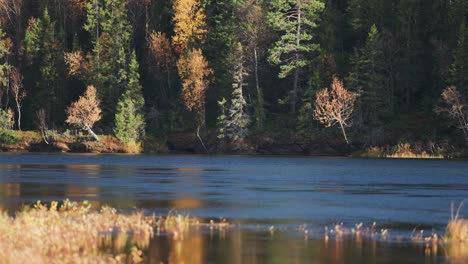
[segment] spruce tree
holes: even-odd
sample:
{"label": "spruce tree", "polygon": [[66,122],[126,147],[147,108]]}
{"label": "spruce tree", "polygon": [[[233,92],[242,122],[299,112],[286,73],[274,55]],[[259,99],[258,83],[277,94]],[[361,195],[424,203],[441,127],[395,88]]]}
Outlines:
{"label": "spruce tree", "polygon": [[129,65],[128,82],[125,93],[121,97],[117,105],[115,117],[115,125],[114,132],[118,139],[126,143],[138,143],[145,134],[145,124],[143,112],[144,100],[140,83],[140,76],[138,72],[139,68],[135,52],[132,52],[130,64]]}
{"label": "spruce tree", "polygon": [[248,135],[249,131],[248,127],[250,123],[250,118],[247,112],[247,104],[244,98],[243,94],[244,78],[248,75],[244,68],[244,59],[242,45],[239,43],[237,43],[236,48],[234,66],[233,72],[234,78],[234,82],[232,85],[233,88],[230,107],[228,113],[228,137],[235,141],[244,139]]}
{"label": "spruce tree", "polygon": [[136,103],[133,99],[130,90],[129,90],[123,94],[116,107],[115,124],[114,132],[117,138],[121,141],[125,143],[135,144],[139,142],[144,135],[144,130],[145,124],[143,114],[139,111]]}
{"label": "spruce tree", "polygon": [[384,100],[388,100],[385,97],[385,72],[383,68],[384,62],[384,55],[382,49],[381,37],[375,25],[372,25],[369,31],[367,39],[364,45],[361,49],[355,51],[351,59],[352,68],[347,78],[347,84],[350,89],[358,95],[354,117],[355,122],[358,127],[362,126],[367,129],[372,129],[383,125],[382,121],[382,117],[389,109],[385,107]]}

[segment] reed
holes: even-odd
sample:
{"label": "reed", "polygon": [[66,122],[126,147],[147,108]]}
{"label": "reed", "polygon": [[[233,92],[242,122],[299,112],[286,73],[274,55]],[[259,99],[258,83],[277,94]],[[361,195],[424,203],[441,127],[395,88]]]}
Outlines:
{"label": "reed", "polygon": [[143,251],[148,245],[153,233],[153,222],[151,217],[146,217],[140,212],[136,212],[129,215],[119,214],[114,208],[102,207],[98,210],[93,210],[88,202],[77,203],[66,200],[59,206],[58,202],[53,202],[48,205],[38,203],[17,213],[15,217],[10,216],[5,213],[0,213],[0,263],[138,263],[144,261]]}
{"label": "reed", "polygon": [[452,202],[451,209],[451,217],[448,224],[447,223],[446,232],[446,238],[449,242],[454,243],[467,243],[466,245],[468,248],[468,219],[460,217],[460,211],[463,206],[464,202],[465,201],[462,201],[459,206],[455,214],[454,211],[454,205]]}

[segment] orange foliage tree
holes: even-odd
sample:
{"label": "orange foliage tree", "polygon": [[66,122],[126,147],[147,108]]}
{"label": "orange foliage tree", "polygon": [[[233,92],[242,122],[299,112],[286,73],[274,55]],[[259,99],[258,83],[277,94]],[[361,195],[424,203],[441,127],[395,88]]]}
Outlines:
{"label": "orange foliage tree", "polygon": [[207,76],[213,72],[208,66],[208,64],[200,49],[195,49],[186,56],[181,56],[177,63],[177,67],[182,80],[182,94],[186,108],[190,111],[194,111],[196,116],[197,133],[201,127],[205,125],[205,110],[204,106],[206,89],[208,84]]}
{"label": "orange foliage tree", "polygon": [[176,61],[174,52],[171,46],[170,40],[167,38],[166,34],[159,32],[152,32],[150,36],[150,41],[151,41],[149,45],[151,53],[154,59],[156,66],[156,70],[161,81],[163,80],[162,76],[165,75],[167,84],[167,91],[161,84],[161,93],[164,97],[169,98],[171,89],[171,77],[172,71],[175,67]]}
{"label": "orange foliage tree", "polygon": [[205,19],[206,17],[204,13],[199,0],[175,0],[173,5],[174,13],[173,19],[174,23],[174,35],[172,39],[173,44],[176,51],[180,53],[188,48],[190,44],[196,43],[198,42],[203,44],[206,32],[205,25]]}
{"label": "orange foliage tree", "polygon": [[85,130],[89,133],[99,142],[99,138],[92,130],[93,124],[101,119],[101,110],[99,106],[100,102],[96,95],[96,90],[94,86],[88,86],[83,96],[80,96],[78,100],[74,102],[68,107],[66,111],[68,115],[66,122],[73,125],[80,127]]}
{"label": "orange foliage tree", "polygon": [[347,91],[344,87],[342,82],[336,77],[334,77],[331,87],[322,89],[316,93],[316,97],[314,113],[314,118],[327,127],[330,127],[339,124],[347,145],[349,142],[344,128],[352,125],[348,122],[354,109],[355,95]]}

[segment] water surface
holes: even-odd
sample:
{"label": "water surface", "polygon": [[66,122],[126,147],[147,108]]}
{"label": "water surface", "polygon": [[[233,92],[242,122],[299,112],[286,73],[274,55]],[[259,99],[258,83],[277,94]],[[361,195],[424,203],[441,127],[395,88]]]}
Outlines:
{"label": "water surface", "polygon": [[[379,228],[386,228],[396,236],[411,237],[415,229],[441,234],[450,216],[450,204],[468,198],[468,161],[326,158],[214,156],[152,156],[53,154],[0,154],[0,205],[5,209],[15,210],[22,204],[29,204],[39,200],[43,201],[62,200],[66,198],[77,200],[88,200],[101,204],[109,204],[124,211],[142,207],[146,212],[165,215],[174,208],[181,213],[207,219],[224,219],[243,227],[231,236],[247,242],[242,236],[250,237],[253,242],[264,241],[251,227],[273,227],[286,235],[290,234],[300,226],[307,226],[315,250],[323,251],[323,245],[317,246],[323,233],[324,228],[338,224],[351,227],[362,222],[366,227],[376,222]],[[393,250],[405,252],[398,248],[410,249],[390,242],[383,251],[390,255]],[[339,249],[357,246],[348,241]],[[309,252],[307,244],[301,244],[300,249]],[[241,258],[257,254],[251,252],[243,254]],[[304,238],[292,235],[290,240],[299,239]],[[300,259],[307,259],[309,253],[305,253]],[[209,254],[209,248],[202,254]],[[200,235],[205,244],[207,240]],[[341,255],[349,254],[344,250]]]}

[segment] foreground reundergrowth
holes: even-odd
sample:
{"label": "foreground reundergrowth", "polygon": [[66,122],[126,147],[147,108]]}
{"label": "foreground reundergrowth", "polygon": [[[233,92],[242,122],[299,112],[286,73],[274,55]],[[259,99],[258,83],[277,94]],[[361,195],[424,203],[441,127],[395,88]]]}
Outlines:
{"label": "foreground reundergrowth", "polygon": [[164,218],[152,216],[145,216],[141,211],[130,214],[119,214],[115,209],[103,206],[98,210],[92,210],[89,202],[73,202],[66,200],[62,203],[53,202],[48,206],[39,202],[32,207],[26,208],[19,212],[13,217],[4,212],[0,214],[0,263],[136,263],[144,261],[143,251],[148,245],[151,238],[155,233],[164,232],[177,235],[185,230],[188,225],[196,220],[191,218],[174,215],[170,215]]}

